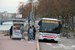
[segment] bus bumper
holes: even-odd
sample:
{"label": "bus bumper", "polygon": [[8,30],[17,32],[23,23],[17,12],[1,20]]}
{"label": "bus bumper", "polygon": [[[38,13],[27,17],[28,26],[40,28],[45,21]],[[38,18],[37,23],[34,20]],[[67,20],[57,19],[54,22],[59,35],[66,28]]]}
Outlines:
{"label": "bus bumper", "polygon": [[59,41],[59,37],[53,38],[47,38],[40,36],[39,35],[39,40],[48,40],[55,41]]}

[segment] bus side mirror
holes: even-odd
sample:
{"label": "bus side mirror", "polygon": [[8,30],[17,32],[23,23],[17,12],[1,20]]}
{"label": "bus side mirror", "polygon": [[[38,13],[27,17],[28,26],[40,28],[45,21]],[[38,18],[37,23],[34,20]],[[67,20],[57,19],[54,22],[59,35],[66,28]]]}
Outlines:
{"label": "bus side mirror", "polygon": [[61,23],[60,26],[60,30],[62,26],[62,25]]}
{"label": "bus side mirror", "polygon": [[41,19],[38,23],[39,27],[40,26],[42,21]]}
{"label": "bus side mirror", "polygon": [[39,25],[41,25],[40,21],[38,24]]}

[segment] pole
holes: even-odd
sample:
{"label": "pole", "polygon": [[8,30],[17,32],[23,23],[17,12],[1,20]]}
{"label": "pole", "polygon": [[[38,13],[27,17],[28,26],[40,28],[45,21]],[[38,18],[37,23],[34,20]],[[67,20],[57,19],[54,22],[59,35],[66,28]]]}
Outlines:
{"label": "pole", "polygon": [[32,1],[32,24],[30,25],[34,25],[34,16],[33,5],[33,0]]}
{"label": "pole", "polygon": [[68,27],[67,38],[69,38],[69,26],[70,28],[69,24],[70,20],[70,15],[68,18],[69,22],[68,20]]}

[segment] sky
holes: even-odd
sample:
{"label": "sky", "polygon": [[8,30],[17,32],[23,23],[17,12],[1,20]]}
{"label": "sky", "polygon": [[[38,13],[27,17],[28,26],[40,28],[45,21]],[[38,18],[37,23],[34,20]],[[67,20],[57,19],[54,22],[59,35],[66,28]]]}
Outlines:
{"label": "sky", "polygon": [[0,12],[8,11],[6,12],[11,13],[17,13],[18,11],[17,12],[18,8],[19,2],[24,2],[25,3],[29,0],[0,0]]}

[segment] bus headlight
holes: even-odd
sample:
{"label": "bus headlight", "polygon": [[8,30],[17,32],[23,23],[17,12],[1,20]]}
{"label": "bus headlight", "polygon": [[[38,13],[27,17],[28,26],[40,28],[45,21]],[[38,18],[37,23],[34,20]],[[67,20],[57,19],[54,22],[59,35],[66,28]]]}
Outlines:
{"label": "bus headlight", "polygon": [[55,36],[58,37],[60,37],[60,35]]}
{"label": "bus headlight", "polygon": [[56,37],[58,37],[57,35]]}
{"label": "bus headlight", "polygon": [[41,33],[40,36],[43,36]]}
{"label": "bus headlight", "polygon": [[57,36],[60,37],[60,35]]}

